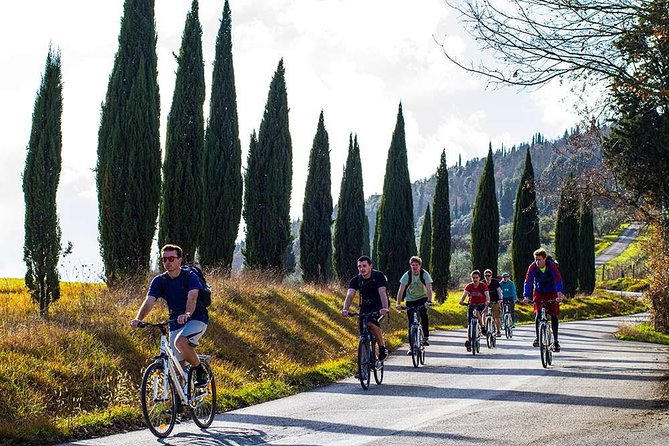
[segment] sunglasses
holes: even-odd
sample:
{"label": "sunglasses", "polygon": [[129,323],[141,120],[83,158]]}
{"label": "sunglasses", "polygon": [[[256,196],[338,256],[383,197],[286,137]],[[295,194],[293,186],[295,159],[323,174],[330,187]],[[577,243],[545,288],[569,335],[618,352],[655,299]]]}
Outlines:
{"label": "sunglasses", "polygon": [[485,277],[492,277],[492,275],[490,274],[485,274]]}
{"label": "sunglasses", "polygon": [[162,256],[162,261],[165,262],[173,262],[178,258],[180,258],[177,256],[164,256],[163,258]]}

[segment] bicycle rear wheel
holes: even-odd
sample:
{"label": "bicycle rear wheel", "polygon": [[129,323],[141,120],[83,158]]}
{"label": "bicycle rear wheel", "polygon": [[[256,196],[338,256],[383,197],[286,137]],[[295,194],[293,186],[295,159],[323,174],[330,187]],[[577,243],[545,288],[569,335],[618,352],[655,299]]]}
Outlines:
{"label": "bicycle rear wheel", "polygon": [[539,329],[539,335],[540,349],[541,361],[543,368],[547,368],[548,364],[548,355],[550,354],[549,349],[547,334],[547,330],[546,325],[542,323]]}
{"label": "bicycle rear wheel", "polygon": [[366,391],[369,387],[371,375],[370,369],[371,367],[370,360],[371,356],[370,343],[368,340],[360,340],[358,346],[358,366],[359,378],[362,388]]}
{"label": "bicycle rear wheel", "polygon": [[420,341],[417,327],[414,325],[412,325],[410,330],[410,345],[412,361],[414,367],[417,368],[419,365],[419,353]]}
{"label": "bicycle rear wheel", "polygon": [[371,362],[373,369],[375,381],[378,386],[382,383],[384,374],[384,365],[383,361],[378,360],[376,352],[376,347],[375,342],[372,342],[371,353]]}
{"label": "bicycle rear wheel", "polygon": [[202,361],[201,363],[205,370],[208,378],[206,387],[196,387],[195,384],[196,377],[193,368],[189,369],[188,378],[189,386],[187,395],[194,422],[199,428],[206,428],[210,426],[215,418],[216,410],[216,385],[214,376],[210,366],[207,362]]}
{"label": "bicycle rear wheel", "polygon": [[478,322],[476,318],[472,318],[470,322],[470,333],[471,351],[473,355],[477,355],[478,333]]}
{"label": "bicycle rear wheel", "polygon": [[168,436],[174,427],[177,415],[177,396],[174,390],[172,382],[166,374],[161,363],[153,363],[146,370],[142,379],[141,392],[141,404],[145,422],[147,426],[154,435],[160,438]]}

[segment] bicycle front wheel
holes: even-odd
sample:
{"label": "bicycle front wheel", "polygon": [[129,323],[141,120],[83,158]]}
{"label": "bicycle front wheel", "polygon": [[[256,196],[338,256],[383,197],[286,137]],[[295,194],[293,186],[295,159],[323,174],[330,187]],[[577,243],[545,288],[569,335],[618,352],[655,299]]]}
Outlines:
{"label": "bicycle front wheel", "polygon": [[548,364],[549,347],[547,333],[547,328],[545,324],[541,324],[539,333],[540,349],[541,361],[543,368],[547,368]]}
{"label": "bicycle front wheel", "polygon": [[472,318],[470,322],[470,333],[471,351],[473,355],[477,355],[477,349],[476,347],[478,343],[478,323],[476,319],[477,318]]}
{"label": "bicycle front wheel", "polygon": [[412,362],[414,367],[417,368],[419,365],[419,351],[420,341],[417,327],[414,325],[412,325],[410,335],[410,343]]}
{"label": "bicycle front wheel", "polygon": [[505,314],[504,319],[505,331],[505,335],[507,339],[513,338],[512,337],[512,319],[510,314]]}
{"label": "bicycle front wheel", "polygon": [[207,385],[204,387],[198,387],[195,385],[196,375],[193,368],[189,369],[188,378],[189,385],[188,388],[188,399],[194,421],[197,426],[201,428],[207,428],[212,424],[216,413],[216,384],[212,369],[207,362],[202,361],[201,363],[207,374]]}
{"label": "bicycle front wheel", "polygon": [[369,388],[370,380],[370,370],[371,366],[370,361],[371,355],[370,342],[361,340],[358,345],[358,365],[359,379],[362,387],[365,391]]}
{"label": "bicycle front wheel", "polygon": [[371,361],[374,374],[375,381],[378,386],[382,383],[384,374],[384,362],[379,360],[376,353],[376,343],[372,341],[371,352]]}
{"label": "bicycle front wheel", "polygon": [[145,423],[153,434],[160,438],[168,436],[174,427],[177,415],[177,396],[174,391],[173,384],[163,367],[162,363],[153,363],[146,370],[143,377],[141,388],[141,402]]}
{"label": "bicycle front wheel", "polygon": [[487,346],[489,349],[493,348],[494,344],[494,342],[493,338],[495,334],[494,333],[493,327],[491,319],[487,319],[485,324],[486,330],[486,342]]}
{"label": "bicycle front wheel", "polygon": [[548,365],[552,365],[553,355],[554,342],[552,329],[549,328],[547,331],[548,345],[547,357],[547,361]]}

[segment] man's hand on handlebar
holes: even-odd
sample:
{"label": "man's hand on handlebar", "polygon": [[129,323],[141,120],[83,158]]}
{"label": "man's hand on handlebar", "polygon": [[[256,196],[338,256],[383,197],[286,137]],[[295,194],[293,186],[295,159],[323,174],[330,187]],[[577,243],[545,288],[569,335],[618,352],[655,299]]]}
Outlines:
{"label": "man's hand on handlebar", "polygon": [[139,326],[140,320],[136,318],[134,318],[130,321],[130,325],[134,328],[137,328]]}

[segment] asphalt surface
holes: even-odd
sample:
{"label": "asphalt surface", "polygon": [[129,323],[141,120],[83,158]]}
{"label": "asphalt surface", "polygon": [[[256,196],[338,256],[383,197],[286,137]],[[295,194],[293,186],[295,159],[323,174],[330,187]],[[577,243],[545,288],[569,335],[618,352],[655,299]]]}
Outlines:
{"label": "asphalt surface", "polygon": [[366,392],[353,377],[316,390],[218,415],[213,425],[208,430],[200,430],[191,422],[178,425],[168,439],[158,441],[146,430],[72,443],[76,445],[142,445],[146,444],[191,445],[469,445],[669,445],[669,408],[660,400],[663,379],[669,372],[669,347],[652,344],[619,341],[612,336],[621,321],[632,321],[642,316],[564,323],[560,325],[561,352],[555,354],[553,366],[542,368],[538,350],[530,346],[534,335],[533,325],[516,328],[513,339],[500,338],[496,349],[489,350],[482,344],[481,355],[473,356],[464,349],[465,331],[461,330],[434,332],[430,338],[425,367],[413,368],[405,347],[392,354],[387,363],[383,385],[373,384]]}
{"label": "asphalt surface", "polygon": [[631,242],[635,240],[639,233],[641,226],[639,223],[632,223],[622,232],[615,242],[610,245],[595,257],[595,266],[600,266],[619,256],[627,247]]}

